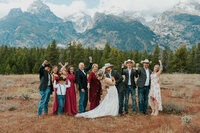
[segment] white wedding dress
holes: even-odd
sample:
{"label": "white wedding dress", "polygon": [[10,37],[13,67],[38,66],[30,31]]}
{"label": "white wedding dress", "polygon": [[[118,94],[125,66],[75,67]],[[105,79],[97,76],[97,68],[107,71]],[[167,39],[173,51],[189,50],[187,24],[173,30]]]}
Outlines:
{"label": "white wedding dress", "polygon": [[[74,116],[76,117],[93,118],[101,117],[106,116],[117,116],[118,114],[119,109],[119,105],[118,94],[116,86],[109,86],[107,93],[107,94],[104,99],[100,104],[99,106],[98,106],[94,109],[90,111],[83,113],[79,113],[76,115]],[[105,78],[110,80],[112,79],[109,78]],[[108,86],[107,83],[106,85]]]}

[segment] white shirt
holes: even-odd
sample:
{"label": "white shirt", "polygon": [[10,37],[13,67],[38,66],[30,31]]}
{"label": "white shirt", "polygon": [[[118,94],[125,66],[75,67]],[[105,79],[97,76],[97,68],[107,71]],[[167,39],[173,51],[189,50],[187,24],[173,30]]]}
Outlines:
{"label": "white shirt", "polygon": [[86,75],[85,71],[84,70],[80,70],[85,74]]}
{"label": "white shirt", "polygon": [[146,77],[145,86],[149,86],[150,76],[150,74],[149,69],[144,68],[146,72]]}
{"label": "white shirt", "polygon": [[60,84],[59,82],[57,85],[55,80],[54,83],[54,88],[57,88],[57,95],[66,95],[66,89],[69,88],[70,88],[71,84],[71,83],[68,79],[68,84],[67,85],[65,84]]}
{"label": "white shirt", "polygon": [[128,85],[131,85],[131,73],[132,69],[128,69],[129,74]]}
{"label": "white shirt", "polygon": [[48,86],[52,85],[50,83],[50,74],[48,72]]}

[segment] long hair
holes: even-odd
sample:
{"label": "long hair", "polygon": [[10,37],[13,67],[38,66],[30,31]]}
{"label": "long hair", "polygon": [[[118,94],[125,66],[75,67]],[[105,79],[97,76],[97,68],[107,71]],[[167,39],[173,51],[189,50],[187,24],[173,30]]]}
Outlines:
{"label": "long hair", "polygon": [[[70,70],[73,66],[70,65],[67,69],[68,74],[72,74],[70,72]],[[75,74],[74,71],[73,74]]]}
{"label": "long hair", "polygon": [[[55,73],[53,71],[53,69],[57,67],[58,68],[57,64],[56,66],[55,64],[52,69],[52,70],[51,74]],[[58,70],[56,74],[59,75],[59,71]]]}

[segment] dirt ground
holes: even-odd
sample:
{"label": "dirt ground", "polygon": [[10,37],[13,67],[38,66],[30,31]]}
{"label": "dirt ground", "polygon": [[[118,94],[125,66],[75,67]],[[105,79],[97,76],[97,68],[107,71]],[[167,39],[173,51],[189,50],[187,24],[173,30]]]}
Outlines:
{"label": "dirt ground", "polygon": [[[150,116],[150,108],[148,111],[149,115],[135,114],[131,113],[131,105],[132,101],[130,100],[129,114],[123,116],[98,118],[94,119],[76,118],[67,114],[60,116],[50,114],[52,110],[53,100],[53,94],[49,103],[49,114],[49,115],[40,117],[36,116],[37,112],[38,105],[40,98],[39,90],[37,89],[39,84],[39,75],[12,75],[6,76],[0,75],[0,133],[44,133],[80,133],[100,133],[104,132],[113,133],[133,133],[135,132],[142,133],[200,133],[200,75],[174,74],[173,75],[167,74],[163,74],[160,79],[161,86],[163,107],[165,109],[156,117]],[[181,119],[185,116],[188,116],[192,120],[185,121]],[[106,90],[105,89],[102,98],[106,95]],[[77,104],[79,97],[77,91]],[[77,106],[78,109],[78,103]],[[89,109],[89,103],[88,106]]]}

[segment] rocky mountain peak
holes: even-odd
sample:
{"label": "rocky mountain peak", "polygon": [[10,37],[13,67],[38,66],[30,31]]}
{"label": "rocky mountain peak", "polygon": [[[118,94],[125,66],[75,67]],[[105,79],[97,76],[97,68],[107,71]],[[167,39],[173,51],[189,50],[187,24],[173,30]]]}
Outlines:
{"label": "rocky mountain peak", "polygon": [[35,0],[29,7],[27,10],[29,12],[33,14],[38,14],[43,13],[48,11],[49,13],[50,9],[50,8],[40,0]]}

